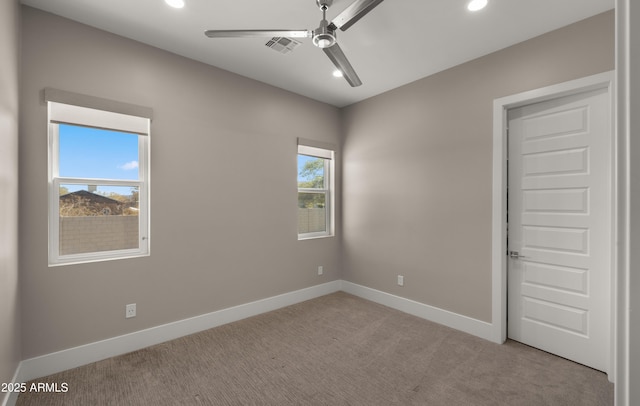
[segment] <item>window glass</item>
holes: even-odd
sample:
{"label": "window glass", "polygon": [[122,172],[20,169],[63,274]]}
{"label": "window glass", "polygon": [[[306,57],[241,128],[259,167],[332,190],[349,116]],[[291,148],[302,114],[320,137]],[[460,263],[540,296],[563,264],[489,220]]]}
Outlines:
{"label": "window glass", "polygon": [[138,135],[108,130],[63,124],[59,124],[59,176],[64,177],[73,177],[111,179],[124,179],[135,180],[139,179],[138,169],[139,165]]}
{"label": "window glass", "polygon": [[298,157],[298,188],[305,188],[324,189],[325,185],[325,160],[326,159],[299,154]]}
{"label": "window glass", "polygon": [[62,184],[59,188],[60,193],[59,202],[59,254],[63,255],[120,250],[138,249],[140,245],[139,236],[139,187],[92,185]]}
{"label": "window glass", "polygon": [[299,197],[298,222],[298,234],[325,232],[327,231],[327,225],[326,196],[324,193],[308,193],[300,192]]}
{"label": "window glass", "polygon": [[[319,237],[331,235],[331,181],[331,159],[298,153],[298,171],[297,175],[298,189],[298,234],[300,239]],[[324,156],[332,156],[331,151],[321,150]]]}

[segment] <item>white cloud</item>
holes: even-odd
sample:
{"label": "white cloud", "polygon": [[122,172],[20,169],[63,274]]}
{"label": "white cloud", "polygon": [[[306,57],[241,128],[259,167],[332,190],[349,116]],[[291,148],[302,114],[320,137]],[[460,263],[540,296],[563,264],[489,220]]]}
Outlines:
{"label": "white cloud", "polygon": [[133,170],[138,168],[139,166],[139,165],[138,161],[132,161],[119,166],[118,167],[119,169],[126,170]]}

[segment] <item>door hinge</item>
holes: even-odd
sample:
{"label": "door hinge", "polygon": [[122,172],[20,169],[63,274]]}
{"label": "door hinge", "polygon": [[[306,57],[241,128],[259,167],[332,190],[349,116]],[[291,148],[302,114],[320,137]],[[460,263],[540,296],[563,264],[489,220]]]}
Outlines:
{"label": "door hinge", "polygon": [[527,256],[521,255],[520,255],[518,251],[508,251],[508,256],[512,259],[521,259],[528,258]]}

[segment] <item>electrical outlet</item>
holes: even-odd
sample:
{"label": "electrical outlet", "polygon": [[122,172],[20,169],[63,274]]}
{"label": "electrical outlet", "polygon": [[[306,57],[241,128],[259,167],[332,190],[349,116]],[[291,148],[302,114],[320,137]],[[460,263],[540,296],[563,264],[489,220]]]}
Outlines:
{"label": "electrical outlet", "polygon": [[319,276],[323,275],[323,266],[318,266],[318,271],[317,271]]}
{"label": "electrical outlet", "polygon": [[400,286],[404,286],[404,276],[400,275],[398,275],[397,278],[397,284]]}
{"label": "electrical outlet", "polygon": [[125,317],[127,318],[131,318],[136,317],[136,304],[134,303],[132,304],[127,304],[126,306],[126,310]]}

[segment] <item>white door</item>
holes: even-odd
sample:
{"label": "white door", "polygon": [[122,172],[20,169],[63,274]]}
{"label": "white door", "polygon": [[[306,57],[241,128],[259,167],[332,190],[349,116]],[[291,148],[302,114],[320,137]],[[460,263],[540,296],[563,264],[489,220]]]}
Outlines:
{"label": "white door", "polygon": [[605,372],[609,370],[612,221],[612,145],[610,96],[607,88],[559,98],[514,109],[508,112],[509,161],[508,222],[508,337]]}

